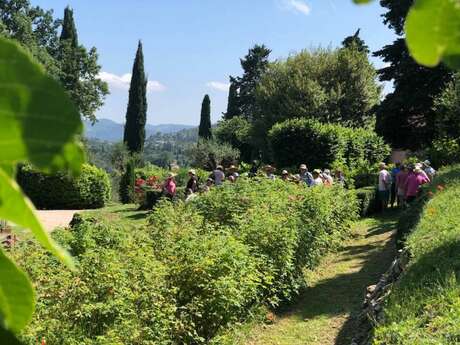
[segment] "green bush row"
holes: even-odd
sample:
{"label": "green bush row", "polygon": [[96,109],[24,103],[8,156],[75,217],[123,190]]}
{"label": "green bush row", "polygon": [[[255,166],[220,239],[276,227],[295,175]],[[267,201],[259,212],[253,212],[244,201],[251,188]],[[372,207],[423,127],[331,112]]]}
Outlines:
{"label": "green bush row", "polygon": [[51,344],[146,344],[221,344],[227,327],[245,319],[253,309],[265,305],[275,306],[295,295],[304,283],[303,268],[314,268],[325,253],[338,247],[349,234],[349,223],[356,218],[357,204],[355,194],[339,187],[310,189],[277,181],[259,180],[247,181],[243,179],[236,184],[226,184],[186,203],[161,201],[150,216],[148,225],[132,231],[91,219],[74,221],[71,231],[56,232],[57,240],[76,257],[79,267],[77,272],[64,271],[57,261],[33,243],[20,243],[12,252],[16,260],[30,275],[36,284],[39,302],[34,319],[23,335],[24,343],[33,345],[43,337]]}
{"label": "green bush row", "polygon": [[274,306],[293,297],[304,283],[303,268],[314,268],[327,251],[338,247],[344,238],[348,236],[349,222],[355,218],[358,209],[355,194],[339,187],[307,189],[297,185],[265,180],[250,181],[242,179],[236,184],[227,184],[187,203],[182,203],[176,206],[166,202],[155,209],[150,219],[151,236],[155,239],[155,252],[159,261],[171,269],[167,275],[178,306],[175,316],[183,331],[177,335],[180,343],[193,344],[210,342],[224,327],[245,318],[250,308],[262,304]]}
{"label": "green bush row", "polygon": [[63,173],[59,173],[50,175],[42,173],[28,165],[22,165],[18,167],[17,180],[24,192],[32,201],[38,209],[91,209],[104,207],[111,197],[111,185],[109,177],[105,171],[94,166],[86,164],[82,166],[81,174],[75,178]]}
{"label": "green bush row", "polygon": [[410,252],[411,258],[409,265],[397,286],[393,290],[385,307],[385,321],[375,329],[374,344],[378,345],[389,344],[458,344],[460,340],[460,190],[460,166],[443,170],[441,174],[425,192],[425,202],[412,210],[406,224],[410,230],[406,242],[406,246]]}
{"label": "green bush row", "polygon": [[301,163],[306,163],[312,168],[318,168],[337,167],[345,170],[353,175],[358,175],[389,157],[390,148],[375,132],[362,128],[349,128],[334,124],[323,124],[313,120],[305,119],[291,119],[281,123],[275,124],[269,132],[269,141],[275,162],[280,167],[296,166]]}
{"label": "green bush row", "polygon": [[376,212],[378,208],[378,199],[377,190],[375,186],[368,187],[364,187],[356,190],[357,199],[359,200],[359,210],[361,217],[365,217],[370,215]]}

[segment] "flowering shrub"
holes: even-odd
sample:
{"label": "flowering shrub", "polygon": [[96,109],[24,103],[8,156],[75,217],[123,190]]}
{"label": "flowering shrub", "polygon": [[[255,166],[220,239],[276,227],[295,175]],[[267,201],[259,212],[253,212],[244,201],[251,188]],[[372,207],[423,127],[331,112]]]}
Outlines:
{"label": "flowering shrub", "polygon": [[[36,283],[39,300],[36,316],[22,336],[23,343],[33,345],[44,337],[49,344],[67,344],[71,345],[96,343],[101,345],[118,344],[162,345],[219,343],[219,336],[231,325],[244,321],[252,309],[265,305],[276,306],[294,296],[305,283],[303,268],[314,268],[325,253],[338,247],[348,235],[349,224],[357,215],[357,201],[354,193],[340,187],[326,188],[311,188],[289,183],[264,179],[247,180],[242,178],[235,184],[227,183],[186,203],[163,200],[158,203],[149,219],[148,225],[129,232],[118,224],[110,225],[93,219],[75,220],[71,231],[55,232],[58,241],[75,256],[80,268],[78,272],[63,271],[56,261],[33,243],[23,242],[11,253]],[[149,183],[155,186],[156,179],[137,180],[138,187],[143,188]]]}

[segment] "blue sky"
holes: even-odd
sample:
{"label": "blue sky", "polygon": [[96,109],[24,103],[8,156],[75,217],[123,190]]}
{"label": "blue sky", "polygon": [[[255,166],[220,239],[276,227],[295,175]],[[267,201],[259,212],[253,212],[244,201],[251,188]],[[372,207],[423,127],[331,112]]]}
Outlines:
{"label": "blue sky", "polygon": [[[202,97],[208,92],[212,102],[212,121],[217,121],[226,109],[228,75],[241,75],[239,58],[245,55],[250,47],[257,43],[265,43],[272,51],[272,59],[283,58],[304,48],[338,46],[344,38],[361,28],[361,36],[374,52],[394,39],[392,32],[385,27],[380,16],[383,12],[376,0],[372,5],[357,6],[348,0],[123,0],[30,0],[35,5],[54,9],[57,16],[62,17],[63,8],[68,4],[73,8],[80,41],[87,47],[96,46],[99,53],[103,79],[109,82],[111,93],[107,98],[105,106],[98,112],[98,117],[110,118],[118,122],[124,122],[131,69],[138,39],[142,40],[144,48],[145,68],[150,81],[148,96],[149,105],[147,122],[152,124],[167,123],[198,124]],[[381,68],[382,62],[373,59],[376,66]]]}

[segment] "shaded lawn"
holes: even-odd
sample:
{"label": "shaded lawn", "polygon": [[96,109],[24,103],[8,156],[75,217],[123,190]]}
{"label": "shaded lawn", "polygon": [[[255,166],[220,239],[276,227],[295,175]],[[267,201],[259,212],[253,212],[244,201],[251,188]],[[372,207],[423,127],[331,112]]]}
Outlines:
{"label": "shaded lawn", "polygon": [[348,241],[340,252],[328,256],[316,270],[306,272],[306,276],[309,286],[292,305],[277,313],[277,321],[272,325],[256,325],[249,333],[245,335],[246,341],[240,342],[249,345],[327,345],[331,344],[340,345],[349,345],[352,336],[355,323],[355,316],[359,313],[366,287],[377,282],[381,274],[386,271],[394,257],[396,251],[393,236],[397,218],[395,212],[389,212],[384,216],[360,220],[354,227],[352,239]]}

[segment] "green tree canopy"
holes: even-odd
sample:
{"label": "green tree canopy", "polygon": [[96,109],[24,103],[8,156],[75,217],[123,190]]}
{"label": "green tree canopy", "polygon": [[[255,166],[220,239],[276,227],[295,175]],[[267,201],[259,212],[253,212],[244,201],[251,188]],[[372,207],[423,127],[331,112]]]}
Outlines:
{"label": "green tree canopy", "polygon": [[364,40],[361,39],[359,35],[360,33],[360,29],[358,29],[355,33],[354,35],[346,37],[342,43],[343,47],[345,48],[352,49],[356,49],[361,52],[368,54],[369,54],[370,51]]}
{"label": "green tree canopy", "polygon": [[325,123],[339,123],[343,125],[352,127],[363,126],[372,121],[374,107],[378,104],[381,89],[376,80],[376,72],[366,55],[354,49],[317,49],[313,51],[304,51],[285,60],[272,63],[260,83],[257,94],[257,100],[260,110],[254,122],[254,127],[258,141],[257,145],[262,151],[266,150],[266,144],[265,137],[271,127],[276,123],[292,118],[309,118]]}
{"label": "green tree canopy", "polygon": [[394,82],[394,91],[387,96],[377,110],[377,130],[389,142],[395,147],[418,149],[431,142],[435,134],[435,113],[433,109],[433,101],[440,94],[452,77],[452,72],[443,65],[433,68],[428,68],[417,64],[410,55],[404,37],[405,18],[414,0],[381,0],[381,5],[389,10],[384,15],[384,21],[399,37],[392,43],[375,52],[374,56],[380,57],[388,66],[378,70],[380,80]]}
{"label": "green tree canopy", "polygon": [[124,142],[131,153],[141,153],[143,150],[145,138],[145,128],[147,113],[147,100],[146,95],[147,81],[144,70],[144,61],[142,43],[139,41],[135,59],[133,65],[131,81],[130,85],[128,105],[126,115],[126,121],[124,129]]}
{"label": "green tree canopy", "polygon": [[238,98],[238,104],[240,113],[247,118],[252,118],[257,111],[256,92],[257,87],[262,77],[269,65],[268,59],[271,52],[265,45],[256,45],[249,50],[247,55],[243,58],[240,61],[243,71],[242,77],[235,78],[236,89],[239,91]]}
{"label": "green tree canopy", "polygon": [[[108,92],[107,84],[98,78],[100,70],[97,51],[93,46],[89,51],[83,46],[78,44],[77,32],[73,18],[73,11],[67,7],[64,14],[64,21],[54,18],[52,10],[47,11],[37,6],[32,6],[29,0],[5,0],[0,2],[0,35],[17,40],[24,47],[28,49],[37,60],[41,62],[51,76],[61,81],[82,116],[92,121],[96,120],[95,113],[103,104],[104,99]],[[62,24],[61,36],[59,38],[58,31]]]}

